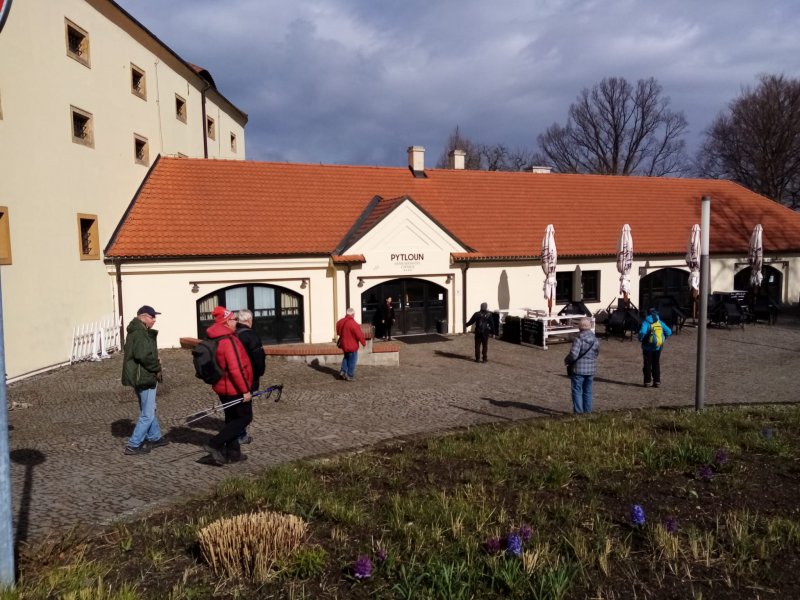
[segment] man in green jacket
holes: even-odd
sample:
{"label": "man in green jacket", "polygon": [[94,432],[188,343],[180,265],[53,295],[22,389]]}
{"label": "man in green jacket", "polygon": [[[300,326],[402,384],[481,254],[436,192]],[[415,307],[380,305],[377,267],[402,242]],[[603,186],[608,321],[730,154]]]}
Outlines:
{"label": "man in green jacket", "polygon": [[161,365],[157,347],[157,330],[152,329],[159,314],[150,306],[144,305],[137,312],[137,316],[127,325],[127,337],[125,342],[122,378],[122,385],[134,388],[140,405],[140,414],[133,433],[129,439],[124,451],[125,455],[135,455],[146,454],[153,448],[164,446],[170,443],[162,437],[156,413],[156,397],[157,385],[162,379]]}

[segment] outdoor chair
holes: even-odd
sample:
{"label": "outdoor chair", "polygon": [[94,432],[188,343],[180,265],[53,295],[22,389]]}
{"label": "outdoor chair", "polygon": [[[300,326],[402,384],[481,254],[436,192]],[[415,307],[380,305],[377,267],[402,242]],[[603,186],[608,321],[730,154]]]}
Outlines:
{"label": "outdoor chair", "polygon": [[771,325],[776,323],[780,310],[779,305],[772,300],[767,296],[759,296],[752,306],[751,310],[754,321],[762,320]]}
{"label": "outdoor chair", "polygon": [[641,322],[636,308],[632,302],[619,298],[617,301],[617,308],[612,310],[611,306],[615,303],[612,302],[607,309],[608,317],[605,323],[605,337],[615,336],[619,336],[624,339],[629,332],[631,341],[638,332]]}

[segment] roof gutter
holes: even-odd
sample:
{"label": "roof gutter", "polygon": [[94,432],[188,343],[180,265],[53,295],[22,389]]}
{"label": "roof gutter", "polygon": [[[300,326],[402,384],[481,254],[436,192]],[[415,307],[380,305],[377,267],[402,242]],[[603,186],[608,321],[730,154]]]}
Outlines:
{"label": "roof gutter", "polygon": [[466,329],[467,299],[467,271],[469,268],[469,262],[464,260],[464,265],[462,269],[462,321],[463,333],[466,333]]}
{"label": "roof gutter", "polygon": [[125,325],[122,318],[123,316],[123,308],[122,285],[121,265],[122,263],[121,259],[114,260],[115,270],[115,275],[117,290],[118,312],[120,319],[120,346],[124,348],[125,338]]}

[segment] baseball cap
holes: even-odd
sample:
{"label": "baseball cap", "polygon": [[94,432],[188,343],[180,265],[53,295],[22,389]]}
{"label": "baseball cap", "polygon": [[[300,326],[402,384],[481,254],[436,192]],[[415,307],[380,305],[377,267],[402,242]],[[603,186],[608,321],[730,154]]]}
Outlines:
{"label": "baseball cap", "polygon": [[155,311],[154,308],[148,305],[143,305],[137,312],[137,316],[139,315],[146,314],[154,318],[162,313]]}
{"label": "baseball cap", "polygon": [[237,317],[235,312],[227,309],[223,306],[216,306],[212,311],[212,316],[214,317],[215,323],[222,323],[230,319],[236,319]]}

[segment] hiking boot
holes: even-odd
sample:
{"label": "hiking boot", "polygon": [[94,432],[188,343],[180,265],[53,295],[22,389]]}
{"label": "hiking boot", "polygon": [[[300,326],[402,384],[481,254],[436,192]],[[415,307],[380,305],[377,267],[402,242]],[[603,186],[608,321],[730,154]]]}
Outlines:
{"label": "hiking boot", "polygon": [[660,382],[653,382],[653,387],[656,388],[660,387]]}
{"label": "hiking boot", "polygon": [[252,443],[253,439],[249,434],[243,434],[238,438],[239,444],[248,444]]}
{"label": "hiking boot", "polygon": [[649,381],[645,381],[642,386],[646,388],[650,386],[650,382]]}
{"label": "hiking boot", "polygon": [[340,371],[339,375],[340,379],[345,380],[347,379],[346,373],[344,371]]}
{"label": "hiking boot", "polygon": [[141,455],[150,453],[150,448],[148,448],[144,442],[141,446],[135,447],[129,445],[125,447],[124,452],[125,455]]}
{"label": "hiking boot", "polygon": [[230,463],[234,463],[241,462],[247,460],[247,456],[239,451],[237,452],[232,452],[228,453],[227,460]]}
{"label": "hiking boot", "polygon": [[353,380],[354,382],[354,377],[351,377],[348,375],[345,376],[346,381],[352,382]]}
{"label": "hiking boot", "polygon": [[223,454],[220,450],[213,447],[209,444],[205,444],[203,447],[204,450],[208,452],[211,458],[213,463],[217,465],[224,465],[226,462],[225,456]]}
{"label": "hiking boot", "polygon": [[143,445],[145,445],[150,450],[157,448],[166,446],[171,443],[163,437],[162,437],[157,440],[153,441],[145,441]]}

